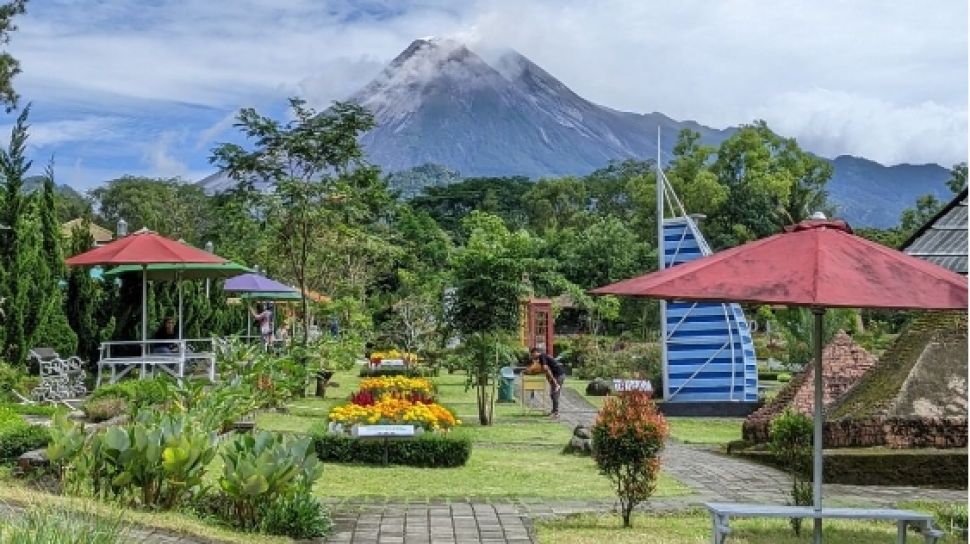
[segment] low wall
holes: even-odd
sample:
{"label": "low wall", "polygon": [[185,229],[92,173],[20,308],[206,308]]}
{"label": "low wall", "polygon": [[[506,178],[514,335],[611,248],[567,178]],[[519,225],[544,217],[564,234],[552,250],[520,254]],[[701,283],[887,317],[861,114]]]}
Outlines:
{"label": "low wall", "polygon": [[[968,418],[912,418],[881,416],[875,416],[864,419],[845,419],[826,421],[824,429],[824,444],[826,448],[874,447],[883,446],[894,449],[923,448],[965,448],[968,444]],[[744,440],[756,443],[768,443],[770,421],[766,419],[749,420],[743,424],[742,433]]]}

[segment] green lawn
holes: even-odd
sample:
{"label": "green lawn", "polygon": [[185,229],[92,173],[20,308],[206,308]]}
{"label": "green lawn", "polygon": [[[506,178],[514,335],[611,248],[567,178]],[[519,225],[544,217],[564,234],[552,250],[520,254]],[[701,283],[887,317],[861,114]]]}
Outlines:
{"label": "green lawn", "polygon": [[[323,477],[315,487],[317,495],[329,497],[378,496],[402,498],[522,496],[559,499],[572,498],[613,498],[614,492],[606,478],[598,474],[594,462],[589,458],[560,454],[570,437],[570,429],[535,412],[526,413],[518,403],[496,404],[494,425],[479,426],[475,390],[465,391],[465,376],[461,374],[445,374],[432,380],[437,384],[440,402],[452,408],[464,423],[452,433],[470,438],[474,443],[471,457],[465,466],[451,469],[434,469],[397,466],[385,467],[345,464],[326,464]],[[307,432],[314,426],[323,423],[330,408],[346,399],[360,380],[348,371],[339,373],[333,378],[341,387],[328,389],[326,399],[300,399],[289,404],[290,414],[268,412],[257,415],[257,427],[276,431]],[[658,496],[688,495],[690,489],[664,475],[658,485]]]}
{"label": "green lawn", "polygon": [[[379,467],[364,465],[327,464],[323,476],[314,489],[317,495],[328,497],[378,496],[400,498],[461,497],[502,497],[511,496],[562,499],[611,498],[616,496],[607,479],[598,475],[592,460],[581,457],[561,455],[558,447],[543,447],[537,448],[508,446],[500,448],[486,447],[476,444],[468,463],[459,468],[419,468],[399,466]],[[689,494],[689,490],[671,478],[662,476],[657,489],[657,496],[672,496]]]}
{"label": "green lawn", "polygon": [[741,439],[741,427],[744,419],[738,418],[701,418],[671,417],[667,419],[669,424],[671,437],[682,442],[698,444],[725,444],[731,441]]}
{"label": "green lawn", "polygon": [[[707,512],[669,514],[635,515],[632,529],[623,529],[619,515],[589,515],[573,516],[562,519],[538,522],[536,528],[539,543],[570,544],[597,544],[605,542],[612,544],[705,544],[711,541],[711,520]],[[809,520],[803,521],[801,537],[795,537],[786,520],[774,519],[739,519],[731,522],[732,532],[728,540],[733,544],[791,544],[812,542],[812,525]],[[893,522],[857,521],[825,521],[823,527],[825,544],[881,544],[895,541],[896,528]],[[941,544],[953,544],[965,541],[953,536],[948,536],[941,540]],[[921,540],[918,534],[911,533],[908,539],[914,542]]]}
{"label": "green lawn", "polygon": [[568,377],[565,382],[565,387],[573,390],[578,393],[597,409],[602,408],[607,396],[592,396],[586,395],[586,387],[590,380],[585,380]]}

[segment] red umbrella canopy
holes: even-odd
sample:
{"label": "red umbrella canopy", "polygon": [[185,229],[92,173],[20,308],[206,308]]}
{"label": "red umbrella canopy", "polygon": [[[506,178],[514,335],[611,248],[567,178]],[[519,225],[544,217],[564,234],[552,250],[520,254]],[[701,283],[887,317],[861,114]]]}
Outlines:
{"label": "red umbrella canopy", "polygon": [[218,264],[227,262],[225,259],[197,248],[169,239],[147,230],[141,230],[130,235],[72,257],[66,260],[66,264],[70,266],[99,265],[143,265],[161,263],[175,263]]}
{"label": "red umbrella canopy", "polygon": [[809,220],[786,228],[787,232],[759,240],[664,270],[595,289],[590,293],[684,300],[727,301],[823,307],[922,309],[967,309],[967,278],[941,267],[856,236],[844,221]]}

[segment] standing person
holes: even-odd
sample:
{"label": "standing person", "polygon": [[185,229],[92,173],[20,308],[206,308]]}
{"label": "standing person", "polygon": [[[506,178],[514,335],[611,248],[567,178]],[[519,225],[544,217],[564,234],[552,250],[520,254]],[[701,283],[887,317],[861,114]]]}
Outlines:
{"label": "standing person", "polygon": [[537,348],[530,349],[530,357],[533,363],[539,363],[542,367],[551,386],[550,395],[552,403],[552,410],[550,416],[553,420],[559,418],[559,405],[561,389],[565,380],[565,370],[562,364],[554,358],[543,352]]}
{"label": "standing person", "polygon": [[261,336],[265,347],[269,347],[272,343],[273,339],[273,334],[272,313],[269,309],[269,304],[264,304],[260,306],[260,312],[257,313],[254,309],[250,308],[250,311],[254,319],[259,326]]}

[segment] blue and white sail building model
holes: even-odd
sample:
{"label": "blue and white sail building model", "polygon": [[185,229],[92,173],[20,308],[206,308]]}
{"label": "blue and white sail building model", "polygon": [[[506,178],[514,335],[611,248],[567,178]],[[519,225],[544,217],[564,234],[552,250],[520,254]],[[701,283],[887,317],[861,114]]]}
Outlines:
{"label": "blue and white sail building model", "polygon": [[[661,350],[663,366],[663,394],[666,403],[696,402],[707,403],[739,402],[754,403],[758,401],[758,375],[755,352],[749,325],[739,304],[678,301],[661,301]],[[664,247],[658,258],[661,269],[679,265],[712,253],[694,218],[688,215],[667,182],[658,162],[658,217],[662,219],[658,227],[659,247]],[[664,217],[664,193],[669,192],[668,207],[673,217]]]}

